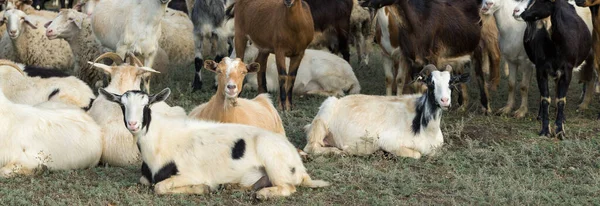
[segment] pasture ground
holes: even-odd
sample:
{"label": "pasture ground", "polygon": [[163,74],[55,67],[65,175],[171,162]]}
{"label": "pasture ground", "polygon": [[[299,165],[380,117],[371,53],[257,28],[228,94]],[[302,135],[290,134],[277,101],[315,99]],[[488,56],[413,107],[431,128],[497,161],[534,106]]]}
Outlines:
{"label": "pasture ground", "polygon": [[[597,94],[588,112],[577,112],[576,108],[581,89],[576,76],[571,84],[567,106],[567,139],[562,141],[536,136],[541,124],[535,119],[539,97],[534,77],[529,92],[529,112],[523,120],[493,115],[484,117],[478,110],[478,98],[475,81],[470,82],[471,110],[463,114],[454,111],[444,112],[442,125],[446,141],[441,153],[435,157],[425,157],[419,160],[391,157],[382,153],[361,157],[340,156],[312,157],[305,164],[313,178],[330,181],[333,186],[317,189],[301,188],[289,198],[260,202],[255,200],[252,192],[221,190],[208,195],[180,195],[160,196],[154,195],[151,189],[138,183],[140,175],[139,166],[123,168],[103,167],[75,171],[53,172],[47,171],[35,177],[18,177],[11,179],[0,179],[0,205],[197,205],[425,205],[462,205],[466,204],[487,205],[554,205],[558,204],[579,205],[600,204],[600,121],[594,120],[600,109],[599,98]],[[208,100],[214,92],[211,87],[213,80],[211,73],[204,71],[205,84],[202,91],[192,94],[190,86],[194,69],[190,66],[172,71],[160,80],[153,81],[152,90],[156,92],[165,87],[170,87],[173,91],[168,103],[183,106],[188,112],[195,106]],[[288,137],[298,148],[303,148],[306,141],[302,127],[311,121],[325,97],[306,96],[302,98],[295,96],[295,110],[282,116]],[[385,93],[384,78],[378,49],[374,48],[370,68],[357,66],[356,56],[352,56],[352,64],[363,88],[361,93],[381,95]],[[503,76],[499,89],[493,93],[493,109],[497,110],[504,105],[507,97],[507,78]],[[241,96],[254,97],[257,93],[245,91]],[[517,106],[521,102],[517,94]],[[551,123],[554,116],[551,108]]]}

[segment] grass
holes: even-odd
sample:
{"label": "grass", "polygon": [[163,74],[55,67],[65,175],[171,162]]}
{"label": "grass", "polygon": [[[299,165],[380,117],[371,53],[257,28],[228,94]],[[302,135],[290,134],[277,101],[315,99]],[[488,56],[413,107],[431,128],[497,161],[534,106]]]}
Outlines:
{"label": "grass", "polygon": [[[439,155],[418,160],[393,157],[383,153],[360,157],[342,156],[311,157],[305,164],[313,178],[330,181],[332,186],[319,189],[300,188],[291,197],[262,202],[255,200],[253,192],[238,192],[224,189],[208,195],[178,195],[160,196],[154,195],[151,189],[138,183],[140,175],[139,166],[122,168],[102,167],[73,171],[47,171],[37,176],[0,179],[0,205],[189,205],[193,204],[210,205],[440,205],[525,205],[599,205],[600,199],[596,197],[600,192],[600,122],[594,119],[600,110],[597,96],[588,111],[576,112],[577,101],[581,87],[575,78],[570,89],[567,107],[567,139],[562,141],[536,136],[541,124],[535,118],[539,96],[534,78],[530,89],[529,114],[522,119],[492,115],[484,116],[478,110],[478,97],[474,81],[470,82],[471,104],[470,111],[463,113],[453,111],[445,112],[442,124],[446,142]],[[173,91],[168,103],[183,106],[188,112],[196,105],[208,100],[214,92],[210,86],[214,82],[211,74],[204,72],[205,85],[202,91],[192,94],[190,85],[194,69],[190,67],[173,71],[156,81],[152,88],[155,92],[169,86]],[[303,148],[306,141],[302,127],[311,121],[324,97],[307,96],[295,98],[295,110],[282,116],[289,139],[299,148]],[[362,93],[380,95],[385,93],[384,76],[379,55],[372,57],[370,68],[358,66],[354,56],[352,63],[363,88]],[[498,109],[505,104],[507,81],[504,77],[498,90],[492,97],[493,109]],[[245,91],[241,96],[252,97],[257,93]]]}

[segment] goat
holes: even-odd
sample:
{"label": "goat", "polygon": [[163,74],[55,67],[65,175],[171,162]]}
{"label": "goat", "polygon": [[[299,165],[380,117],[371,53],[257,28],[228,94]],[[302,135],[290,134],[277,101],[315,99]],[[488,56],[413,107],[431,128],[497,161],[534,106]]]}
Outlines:
{"label": "goat", "polygon": [[451,94],[450,85],[469,81],[469,73],[458,76],[451,76],[451,67],[446,65],[446,71],[441,72],[433,65],[427,65],[420,73],[416,80],[426,82],[427,90],[425,94],[418,94],[398,96],[384,96],[350,95],[340,99],[331,96],[323,102],[311,124],[304,127],[307,133],[307,144],[303,150],[310,154],[345,153],[355,155],[368,155],[380,149],[402,157],[411,157],[417,159],[424,155],[431,155],[435,153],[436,149],[442,145],[444,141],[440,125],[442,112],[450,107],[451,101]]}
{"label": "goat", "polygon": [[[266,64],[269,53],[275,54],[279,77],[280,92],[279,107],[283,110],[290,111],[292,106],[292,93],[296,75],[301,61],[304,55],[304,51],[313,39],[314,33],[314,28],[312,16],[309,6],[304,1],[298,0],[265,0],[261,1],[247,0],[238,0],[229,7],[234,9],[235,33],[234,40],[236,57],[244,60],[245,48],[248,40],[250,40],[258,47],[260,51],[255,61],[260,64],[257,81],[259,86],[259,93],[263,93],[267,91],[266,84]],[[286,72],[285,57],[290,57],[289,72]]]}
{"label": "goat", "polygon": [[[402,57],[400,64],[400,68],[411,68],[406,70],[413,74],[418,72],[417,68],[429,63],[439,66],[460,62],[465,58],[472,56],[474,67],[480,91],[480,101],[486,114],[491,112],[488,90],[485,84],[484,74],[482,66],[484,58],[483,54],[486,47],[481,37],[481,31],[478,0],[454,0],[451,4],[445,1],[438,0],[428,1],[384,0],[366,0],[360,5],[376,8],[388,5],[397,10],[401,20],[398,24],[399,34],[398,39]],[[499,70],[490,72],[490,79],[497,82]],[[404,82],[398,82],[402,87]],[[403,80],[401,77],[395,80]],[[401,92],[402,88],[397,90]]]}
{"label": "goat", "polygon": [[[563,126],[565,119],[564,110],[566,102],[566,97],[572,74],[573,68],[583,62],[590,55],[591,47],[591,37],[590,32],[583,20],[576,13],[575,8],[564,0],[529,0],[525,9],[521,9],[521,6],[517,6],[514,10],[513,16],[518,19],[521,19],[527,22],[527,26],[524,37],[524,45],[528,56],[536,66],[536,75],[541,98],[538,117],[542,122],[542,128],[539,134],[541,136],[550,136],[549,122],[548,113],[550,101],[550,95],[548,89],[548,76],[554,78],[557,84],[556,92],[557,96],[557,111],[555,135],[561,139],[565,137]],[[546,19],[550,17],[550,22]]]}
{"label": "goat", "polygon": [[245,76],[249,73],[254,73],[258,71],[260,66],[256,63],[245,65],[241,59],[232,59],[225,57],[220,63],[210,60],[206,60],[204,68],[217,74],[218,78],[218,85],[216,94],[212,96],[208,102],[198,106],[190,112],[189,116],[198,119],[209,120],[226,123],[235,123],[256,126],[285,136],[285,132],[282,121],[277,111],[273,106],[268,94],[262,94],[253,99],[238,98],[239,93],[243,90],[242,84]]}
{"label": "goat", "polygon": [[[0,138],[0,177],[8,178],[17,174],[32,175],[36,169],[47,167],[51,170],[61,170],[80,169],[97,166],[101,155],[102,135],[99,127],[90,116],[83,111],[75,107],[56,102],[46,102],[35,106],[13,103],[0,91],[0,130],[3,134]],[[23,127],[25,122],[28,128]]]}
{"label": "goat", "polygon": [[[152,67],[159,48],[159,41],[161,34],[161,20],[165,13],[169,0],[154,0],[141,2],[133,0],[126,1],[110,0],[104,0],[97,3],[91,16],[92,28],[93,33],[101,43],[104,46],[115,51],[120,57],[124,58],[127,53],[133,53],[141,56],[144,60],[143,66]],[[149,79],[145,80],[146,90],[149,90]]]}
{"label": "goat", "polygon": [[[93,118],[101,127],[104,137],[104,141],[101,162],[113,166],[126,166],[139,164],[139,151],[136,144],[136,139],[126,129],[122,122],[123,116],[118,106],[111,103],[104,96],[99,95],[92,105],[89,113]],[[149,75],[150,72],[157,73],[157,71],[147,67],[141,67],[135,64],[131,65],[124,63],[117,54],[110,52],[100,56],[92,63],[93,67],[98,68],[111,76],[111,81],[108,86],[104,89],[113,93],[124,93],[129,90],[139,90],[142,77]],[[152,105],[151,109],[168,115],[179,116],[186,116],[185,110],[179,107],[171,107],[163,102]],[[95,63],[105,58],[109,58],[118,66],[109,66],[99,63]],[[130,53],[129,56],[132,61],[137,61]]]}
{"label": "goat", "polygon": [[349,62],[350,56],[349,42],[350,26],[350,19],[353,6],[353,0],[330,0],[326,1],[320,0],[304,0],[310,8],[310,12],[312,16],[314,28],[314,32],[322,32],[326,35],[332,35],[336,37],[337,43],[333,48],[330,41],[328,49],[334,53],[340,52],[345,60]]}
{"label": "goat", "polygon": [[224,0],[212,0],[210,1],[195,1],[191,14],[191,18],[194,25],[195,59],[195,72],[196,72],[192,86],[194,91],[200,90],[202,86],[202,81],[201,70],[204,63],[204,57],[207,53],[203,54],[205,47],[204,49],[205,40],[208,40],[210,43],[208,55],[215,56],[215,61],[220,62],[223,57],[227,55],[227,33],[225,30],[225,4]]}
{"label": "goat", "polygon": [[[600,5],[600,1],[594,0],[575,0],[576,5],[582,7],[589,7],[592,14],[593,31],[592,36],[592,42],[593,54],[600,54],[600,15],[599,11]],[[597,81],[600,86],[600,55],[590,55],[593,56],[594,68],[596,69]],[[586,92],[594,93],[588,89]],[[600,112],[597,118],[600,119]]]}
{"label": "goat", "polygon": [[[27,1],[31,3],[28,4],[30,4],[35,8],[39,10],[46,10],[45,3],[52,0],[25,0],[27,3]],[[73,4],[74,0],[68,0],[68,2],[67,4],[67,0],[58,0],[58,1],[60,4],[60,8],[73,8]]]}
{"label": "goat", "polygon": [[[150,95],[140,91],[129,91],[121,95],[113,94],[99,88],[99,93],[109,100],[121,105],[123,109],[124,121],[129,131],[137,138],[143,160],[141,183],[146,185],[153,184],[155,193],[160,194],[186,193],[203,194],[217,188],[219,184],[238,183],[245,188],[253,186],[258,189],[257,198],[266,199],[281,196],[288,196],[295,192],[295,186],[300,185],[310,187],[324,187],[330,184],[324,181],[311,179],[293,145],[280,135],[257,127],[237,124],[228,124],[200,121],[187,118],[176,118],[164,116],[150,109],[150,105],[167,100],[171,90],[167,88],[155,95]],[[260,184],[264,178],[268,179],[266,184]]]}

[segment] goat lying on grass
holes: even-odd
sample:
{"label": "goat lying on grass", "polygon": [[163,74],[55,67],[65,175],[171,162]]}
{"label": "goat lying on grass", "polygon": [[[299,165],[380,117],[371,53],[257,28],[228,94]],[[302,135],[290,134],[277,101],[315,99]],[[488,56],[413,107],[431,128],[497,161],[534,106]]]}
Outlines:
{"label": "goat lying on grass", "polygon": [[141,183],[147,185],[151,183],[156,184],[154,189],[157,194],[190,193],[195,194],[203,194],[217,188],[219,184],[238,183],[245,188],[261,189],[257,192],[257,198],[264,199],[280,196],[288,196],[295,192],[295,186],[300,185],[311,187],[324,187],[330,184],[324,181],[311,179],[302,163],[301,159],[293,145],[283,137],[278,134],[256,127],[237,124],[227,124],[195,120],[188,118],[165,116],[150,109],[153,104],[166,100],[171,90],[167,88],[155,95],[149,95],[140,91],[129,91],[121,95],[113,94],[99,88],[99,93],[109,100],[119,104],[123,108],[124,120],[128,129],[137,139],[143,161]]}
{"label": "goat lying on grass", "polygon": [[444,140],[440,127],[442,110],[450,108],[451,98],[450,85],[468,81],[470,77],[468,73],[457,76],[451,76],[451,67],[447,66],[446,71],[440,72],[432,65],[427,65],[421,72],[418,79],[424,79],[428,89],[423,95],[384,96],[350,95],[340,99],[334,97],[330,97],[324,101],[312,123],[305,127],[308,138],[304,151],[310,154],[341,153],[360,155],[370,154],[380,149],[402,157],[420,158],[422,154],[427,155],[434,153],[436,148],[441,146]]}

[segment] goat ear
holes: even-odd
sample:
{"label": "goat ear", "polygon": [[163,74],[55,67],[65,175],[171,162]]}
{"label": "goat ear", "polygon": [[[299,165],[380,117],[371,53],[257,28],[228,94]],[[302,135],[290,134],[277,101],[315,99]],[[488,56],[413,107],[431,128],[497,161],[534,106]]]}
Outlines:
{"label": "goat ear", "polygon": [[217,70],[218,63],[212,60],[206,60],[204,63],[204,68],[210,71],[214,72],[218,71]]}
{"label": "goat ear", "polygon": [[452,73],[453,68],[449,65],[446,65],[444,71],[448,71],[448,72]]}
{"label": "goat ear", "polygon": [[105,64],[89,62],[88,60],[88,64],[89,64],[93,67],[99,68],[103,70],[106,73],[110,75],[113,71],[111,66],[105,65]]}
{"label": "goat ear", "polygon": [[102,88],[99,88],[98,91],[99,94],[103,96],[108,100],[112,102],[119,103],[120,103],[121,99],[121,95],[114,94],[107,91]]}
{"label": "goat ear", "polygon": [[35,29],[37,29],[36,23],[31,20],[27,17],[27,16],[23,18],[24,22],[32,28]]}
{"label": "goat ear", "polygon": [[252,73],[257,72],[260,70],[260,64],[256,62],[252,63],[246,66],[247,68],[248,73]]}
{"label": "goat ear", "polygon": [[171,92],[170,88],[165,88],[160,92],[154,95],[151,95],[149,98],[149,105],[159,102],[164,101],[168,98]]}
{"label": "goat ear", "polygon": [[450,84],[453,85],[459,83],[465,83],[469,81],[470,79],[470,74],[468,73],[463,73],[463,74],[451,77]]}

